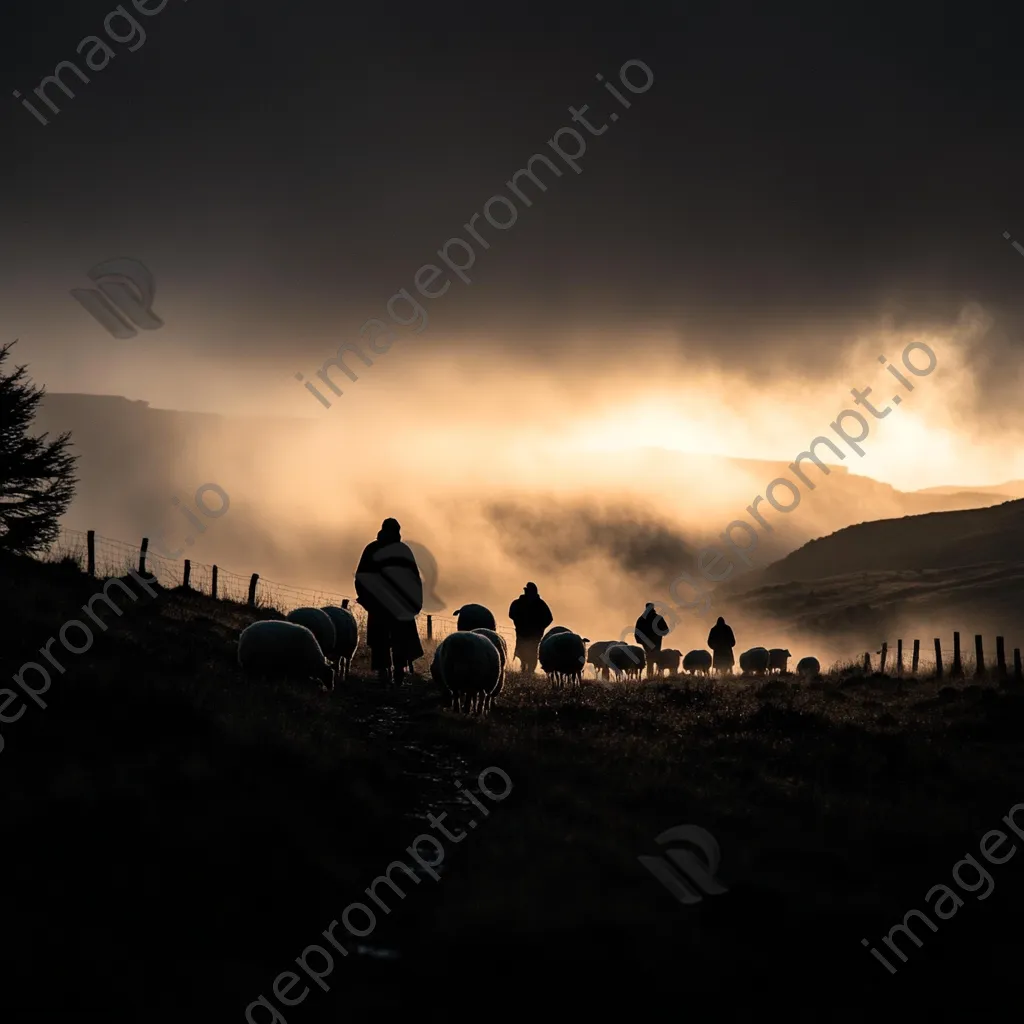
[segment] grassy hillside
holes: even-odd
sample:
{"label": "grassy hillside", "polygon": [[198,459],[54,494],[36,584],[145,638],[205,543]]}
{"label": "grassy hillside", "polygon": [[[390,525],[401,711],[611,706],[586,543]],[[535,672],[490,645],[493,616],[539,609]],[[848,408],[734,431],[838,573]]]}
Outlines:
{"label": "grassy hillside", "polygon": [[[921,639],[924,659],[933,659],[933,638],[940,638],[948,661],[954,630],[961,633],[964,652],[974,651],[974,635],[983,635],[989,660],[995,658],[995,636],[1005,636],[1007,659],[1011,659],[1013,646],[1024,648],[1024,617],[1021,612],[1021,595],[1024,590],[1024,560],[940,569],[916,570],[905,569],[879,570],[768,585],[738,594],[720,606],[729,621],[766,621],[766,636],[800,637],[804,647],[823,655],[827,651],[856,653],[875,648],[886,639],[892,648],[899,637],[909,646],[914,638]],[[747,634],[744,644],[755,639]]]}
{"label": "grassy hillside", "polygon": [[734,589],[746,590],[771,584],[813,580],[859,572],[908,570],[938,570],[1012,560],[1017,556],[1024,533],[1024,500],[1013,500],[988,508],[941,512],[861,523],[808,542],[796,551],[758,571],[752,571],[738,579]]}
{"label": "grassy hillside", "polygon": [[[923,937],[893,977],[860,944],[864,936],[874,945],[939,881],[953,885],[951,869],[1024,795],[1024,695],[1016,689],[912,682],[897,693],[891,680],[840,673],[807,686],[788,681],[583,687],[581,693],[552,692],[544,681],[513,677],[490,719],[466,719],[444,711],[426,681],[389,694],[368,682],[362,661],[354,678],[331,696],[241,679],[230,643],[254,612],[182,592],[165,592],[127,608],[83,655],[61,654],[67,670],[18,721],[2,726],[0,818],[4,832],[4,1020],[243,1020],[246,1006],[262,993],[280,1008],[272,984],[352,901],[369,902],[365,889],[428,828],[424,815],[448,810],[447,828],[466,831],[458,844],[446,842],[440,877],[410,884],[365,940],[351,939],[326,982],[277,1019],[296,1024],[408,1010],[425,1020],[448,1020],[464,1006],[489,1017],[635,1009],[715,1012],[728,1021],[755,1008],[782,1007],[789,1017],[849,1020],[904,996],[918,1008],[955,1002],[949,979],[967,977],[974,1009],[1017,968],[1024,948],[1017,922],[1024,907],[1024,860],[990,868],[996,889],[984,903],[962,891],[963,909]],[[0,667],[8,680],[99,588],[74,566],[15,559],[0,565],[5,636]],[[727,893],[681,907],[638,862],[667,827],[698,824],[717,837]],[[508,773],[514,789],[484,818],[458,795],[489,765]]]}

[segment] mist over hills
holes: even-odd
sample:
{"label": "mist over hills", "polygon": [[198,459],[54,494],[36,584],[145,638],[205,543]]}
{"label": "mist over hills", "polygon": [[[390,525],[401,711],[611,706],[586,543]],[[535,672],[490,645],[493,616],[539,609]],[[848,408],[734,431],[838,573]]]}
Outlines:
{"label": "mist over hills", "polygon": [[961,487],[949,486],[939,486],[921,489],[913,493],[924,495],[946,495],[969,492],[980,494],[1004,495],[1007,499],[1018,498],[1024,498],[1024,480],[1013,480],[997,485]]}
{"label": "mist over hills", "polygon": [[[164,531],[168,549],[179,549],[190,527],[171,498],[190,508],[197,486],[213,482],[230,496],[230,511],[220,520],[204,520],[208,530],[180,555],[243,573],[255,571],[280,581],[349,593],[355,560],[385,515],[397,514],[408,537],[428,545],[439,561],[442,597],[454,608],[468,599],[490,602],[501,612],[527,579],[538,579],[567,613],[619,634],[624,610],[641,601],[665,599],[666,588],[681,570],[693,571],[698,553],[736,519],[751,520],[745,508],[778,476],[792,476],[788,462],[693,454],[651,446],[610,456],[534,451],[512,480],[500,447],[486,465],[475,462],[471,472],[444,478],[382,435],[346,434],[322,420],[276,417],[234,417],[161,409],[118,396],[46,394],[36,422],[36,431],[71,431],[80,482],[64,525],[131,542]],[[736,591],[810,572],[820,563],[837,572],[887,565],[870,546],[843,555],[798,554],[802,544],[855,523],[935,511],[990,506],[1002,497],[983,488],[947,493],[906,492],[849,471],[849,465],[831,465],[827,475],[805,462],[814,486],[788,516],[760,504],[773,530],[761,533],[754,561],[771,569],[768,577],[756,568],[726,589]]]}

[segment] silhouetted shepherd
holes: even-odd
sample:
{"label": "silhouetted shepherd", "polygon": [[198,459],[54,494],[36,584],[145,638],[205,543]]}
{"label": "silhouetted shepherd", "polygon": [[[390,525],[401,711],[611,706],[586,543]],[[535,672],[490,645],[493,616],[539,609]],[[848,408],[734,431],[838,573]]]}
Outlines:
{"label": "silhouetted shepherd", "polygon": [[418,566],[410,548],[401,542],[400,525],[394,518],[389,518],[384,521],[375,541],[367,545],[360,558],[355,575],[355,585],[358,602],[367,612],[366,638],[371,651],[371,668],[376,671],[381,682],[400,684],[406,668],[423,653],[415,619],[423,607],[423,588]]}
{"label": "silhouetted shepherd", "polygon": [[725,622],[723,617],[719,617],[716,623],[709,632],[707,644],[713,653],[713,669],[721,674],[734,667],[734,657],[733,652],[736,642],[732,629]]}
{"label": "silhouetted shepherd", "polygon": [[539,595],[538,589],[535,583],[529,581],[524,588],[524,593],[513,601],[509,608],[508,616],[515,626],[516,634],[516,644],[513,657],[519,659],[524,672],[532,674],[535,670],[539,655],[539,645],[545,631],[554,619],[548,605]]}
{"label": "silhouetted shepherd", "polygon": [[[644,612],[635,622],[634,635],[636,641],[650,652],[660,652],[663,638],[670,631],[666,621],[656,610],[653,603],[647,603]],[[654,670],[654,659],[648,654],[646,660],[647,676],[652,677]]]}

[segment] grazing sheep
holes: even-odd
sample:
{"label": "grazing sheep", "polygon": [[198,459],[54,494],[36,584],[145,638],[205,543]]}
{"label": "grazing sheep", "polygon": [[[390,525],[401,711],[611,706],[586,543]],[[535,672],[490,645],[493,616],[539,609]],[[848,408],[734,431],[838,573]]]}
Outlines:
{"label": "grazing sheep", "polygon": [[496,623],[493,613],[483,605],[471,603],[463,606],[453,613],[457,620],[457,631],[471,631],[479,628],[496,629]]}
{"label": "grazing sheep", "polygon": [[337,641],[335,626],[330,616],[320,608],[306,607],[295,609],[287,614],[286,620],[306,627],[314,634],[321,649],[327,657],[333,657]]}
{"label": "grazing sheep", "polygon": [[497,698],[502,690],[508,654],[506,640],[494,630],[481,627],[471,631],[484,636],[493,643],[499,653],[500,667],[498,682],[494,690],[486,695],[484,703],[484,710],[490,710],[493,700]]}
{"label": "grazing sheep", "polygon": [[788,649],[781,649],[775,648],[769,650],[769,673],[775,672],[784,673],[788,671],[788,660],[792,655]]}
{"label": "grazing sheep", "polygon": [[647,655],[645,649],[638,645],[627,645],[628,650],[633,656],[633,666],[627,672],[627,677],[638,681],[642,678],[647,659]]}
{"label": "grazing sheep", "polygon": [[712,668],[713,661],[713,657],[711,653],[705,650],[692,650],[685,655],[683,661],[683,667],[684,671],[694,674],[703,674],[709,676]]}
{"label": "grazing sheep", "polygon": [[769,651],[762,647],[755,647],[741,653],[739,660],[741,672],[762,675],[767,673],[770,660]]}
{"label": "grazing sheep", "polygon": [[605,650],[606,656],[618,682],[624,673],[627,678],[639,677],[646,666],[646,656],[644,651],[641,647],[621,642],[617,642]]}
{"label": "grazing sheep", "polygon": [[265,620],[252,623],[241,632],[238,642],[238,663],[246,675],[261,677],[277,676],[288,679],[316,679],[327,692],[333,690],[334,670],[326,658],[313,632],[305,626],[291,622],[276,620]]}
{"label": "grazing sheep", "polygon": [[820,674],[821,668],[819,660],[814,657],[804,657],[798,662],[797,669],[798,673],[805,676],[816,676]]}
{"label": "grazing sheep", "polygon": [[486,697],[494,691],[500,678],[501,662],[498,648],[487,636],[470,631],[459,631],[446,636],[437,647],[431,666],[431,675],[449,699],[451,709],[477,713],[483,710]]}
{"label": "grazing sheep", "polygon": [[664,671],[668,671],[669,675],[678,674],[682,654],[679,650],[673,649],[664,649],[652,653],[652,660],[659,676],[660,677]]}
{"label": "grazing sheep", "polygon": [[541,641],[539,648],[539,660],[542,670],[546,672],[554,685],[561,687],[567,682],[574,686],[579,686],[585,664],[587,639],[563,628],[555,627],[559,632],[550,631]]}
{"label": "grazing sheep", "polygon": [[604,655],[609,648],[615,645],[619,641],[601,641],[591,644],[587,653],[587,663],[593,666],[596,679],[599,675],[607,682],[610,674],[610,666]]}
{"label": "grazing sheep", "polygon": [[333,656],[335,660],[340,679],[347,679],[351,666],[351,662],[358,645],[358,624],[352,612],[347,609],[333,606],[324,606],[321,610],[330,618],[335,628],[336,640]]}

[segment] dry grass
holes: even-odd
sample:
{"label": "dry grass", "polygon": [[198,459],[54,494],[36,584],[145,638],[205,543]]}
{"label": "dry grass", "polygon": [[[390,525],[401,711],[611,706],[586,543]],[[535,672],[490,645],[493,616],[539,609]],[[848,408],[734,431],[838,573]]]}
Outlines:
{"label": "dry grass", "polygon": [[[38,1019],[105,1019],[110,991],[140,1020],[244,1018],[244,1009],[342,910],[423,830],[426,810],[449,812],[448,828],[467,828],[466,839],[446,845],[443,880],[416,886],[366,941],[402,951],[396,962],[351,955],[336,965],[336,984],[284,1012],[288,1024],[331,1020],[357,1009],[429,1008],[442,979],[486,982],[507,1011],[522,979],[535,998],[636,1006],[640,994],[704,1000],[725,1017],[782,1000],[820,1008],[822,992],[840,993],[848,1005],[908,988],[919,1001],[955,969],[982,984],[1021,956],[1014,917],[1024,905],[1024,871],[1016,859],[993,869],[997,890],[983,905],[973,898],[891,977],[859,944],[882,935],[939,882],[1024,795],[1024,688],[869,675],[845,665],[811,682],[788,678],[585,685],[575,693],[513,674],[490,717],[470,718],[443,710],[427,679],[392,693],[376,688],[358,657],[352,681],[333,695],[245,682],[236,668],[232,643],[245,624],[274,613],[173,590],[134,605],[53,681],[45,711],[33,705],[17,723],[5,725],[1,816],[9,842],[4,931],[20,943],[5,965]],[[4,621],[13,628],[0,656],[8,678],[99,589],[73,565],[15,559],[5,566]],[[684,822],[706,827],[720,842],[727,894],[681,908],[637,862],[661,831]],[[514,791],[471,831],[454,788],[493,764],[510,775]]]}

